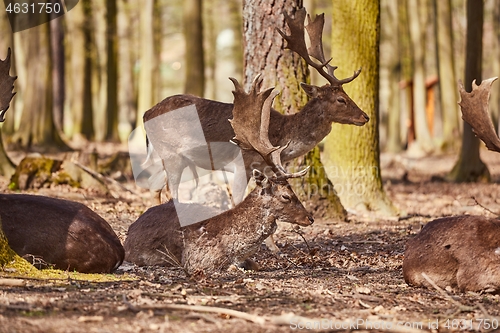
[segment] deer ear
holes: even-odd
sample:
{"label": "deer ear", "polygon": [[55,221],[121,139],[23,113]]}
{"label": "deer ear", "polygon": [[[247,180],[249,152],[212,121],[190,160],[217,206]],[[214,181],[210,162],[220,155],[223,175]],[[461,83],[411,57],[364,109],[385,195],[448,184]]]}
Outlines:
{"label": "deer ear", "polygon": [[268,179],[265,175],[265,174],[260,171],[256,169],[254,169],[253,172],[253,178],[254,178],[257,185],[263,188],[266,188],[268,185]]}
{"label": "deer ear", "polygon": [[300,86],[309,97],[314,98],[318,96],[318,87],[313,85],[311,85],[304,83],[300,83]]}

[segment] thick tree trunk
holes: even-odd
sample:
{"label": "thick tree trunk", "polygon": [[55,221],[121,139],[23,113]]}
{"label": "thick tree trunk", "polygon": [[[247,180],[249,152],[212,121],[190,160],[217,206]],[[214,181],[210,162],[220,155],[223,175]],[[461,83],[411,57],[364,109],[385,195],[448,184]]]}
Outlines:
{"label": "thick tree trunk", "polygon": [[384,215],[393,215],[397,212],[384,192],[380,173],[378,124],[379,50],[379,1],[367,0],[334,0],[333,5],[333,28],[332,64],[339,67],[336,73],[337,77],[347,77],[355,70],[362,67],[362,71],[359,77],[351,83],[344,85],[345,92],[370,116],[370,121],[362,127],[349,126],[333,124],[332,131],[326,138],[324,156],[324,160],[328,177],[335,185],[342,203],[346,208],[358,211],[368,210],[379,212]]}
{"label": "thick tree trunk", "polygon": [[[263,88],[276,87],[281,93],[275,100],[274,108],[283,113],[296,113],[307,101],[307,96],[300,87],[300,82],[309,82],[307,66],[298,55],[289,50],[284,50],[284,41],[275,28],[285,30],[284,11],[292,16],[299,7],[299,1],[291,0],[273,3],[267,0],[246,0],[244,4],[243,12],[244,22],[244,66],[245,70],[244,81],[247,90],[258,73],[264,76]],[[323,166],[319,157],[319,148],[315,148],[298,163],[297,168],[306,165],[311,167],[307,176],[301,179],[297,179],[292,182],[294,190],[301,200],[307,201],[307,208],[315,212],[316,217],[322,216],[331,218],[346,219],[346,213],[337,197],[332,185],[326,177]],[[292,169],[290,165],[286,167]]]}
{"label": "thick tree trunk", "polygon": [[[467,0],[467,23],[466,46],[466,58],[464,87],[467,92],[472,92],[472,81],[475,80],[479,86],[481,81],[482,61],[482,46],[483,24],[483,0]],[[447,177],[448,180],[459,182],[478,181],[490,181],[490,174],[488,168],[480,159],[479,148],[480,141],[474,134],[469,124],[464,122],[462,145],[459,158],[453,169]]]}
{"label": "thick tree trunk", "polygon": [[94,125],[93,105],[92,62],[92,56],[95,52],[92,41],[91,19],[92,15],[91,0],[82,0],[81,6],[83,7],[84,23],[82,27],[84,40],[84,56],[83,79],[83,103],[80,121],[81,121],[80,127],[82,135],[89,140],[93,140],[95,136]]}
{"label": "thick tree trunk", "polygon": [[57,18],[50,21],[50,38],[52,62],[52,81],[53,85],[52,89],[53,95],[52,97],[53,101],[53,115],[55,127],[59,133],[63,133],[64,113],[65,91],[65,82],[64,78],[65,74],[65,60],[64,53],[65,55],[64,42],[64,33],[62,25],[62,18]]}
{"label": "thick tree trunk", "polygon": [[186,77],[184,89],[184,93],[203,97],[205,85],[204,72],[204,61],[203,38],[202,11],[202,0],[185,0],[183,8],[184,11],[183,18],[184,33],[186,45],[185,61]]}
{"label": "thick tree trunk", "polygon": [[440,103],[443,116],[443,136],[442,149],[445,151],[452,150],[456,150],[459,136],[459,113],[457,101],[458,101],[458,95],[456,87],[457,83],[455,75],[455,67],[453,51],[451,0],[440,0],[434,2],[436,10],[437,47],[440,95]]}

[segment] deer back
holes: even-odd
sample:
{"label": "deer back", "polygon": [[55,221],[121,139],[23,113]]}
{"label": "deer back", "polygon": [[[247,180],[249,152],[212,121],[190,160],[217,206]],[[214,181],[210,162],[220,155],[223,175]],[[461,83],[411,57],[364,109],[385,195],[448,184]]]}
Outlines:
{"label": "deer back", "polygon": [[108,223],[97,214],[81,203],[41,196],[18,194],[0,194],[0,215],[3,230],[10,246],[15,252],[40,268],[52,265],[56,268],[64,270],[74,270],[84,273],[108,273],[113,271],[122,263],[124,256],[124,250],[118,238]]}
{"label": "deer back", "polygon": [[438,219],[428,223],[419,234],[408,241],[406,247],[403,264],[403,274],[406,282],[415,286],[425,286],[429,285],[421,273],[424,273],[438,285],[443,288],[447,286],[463,291],[479,291],[483,290],[496,292],[500,292],[500,221],[480,216],[458,216]]}

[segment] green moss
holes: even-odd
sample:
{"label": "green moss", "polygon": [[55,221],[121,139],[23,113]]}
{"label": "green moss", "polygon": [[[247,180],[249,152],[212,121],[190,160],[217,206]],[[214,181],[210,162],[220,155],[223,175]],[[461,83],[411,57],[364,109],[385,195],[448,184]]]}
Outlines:
{"label": "green moss", "polygon": [[13,190],[21,189],[22,190],[30,188],[40,188],[51,178],[52,174],[60,168],[62,161],[41,157],[26,157],[18,165],[9,185],[9,188]]}

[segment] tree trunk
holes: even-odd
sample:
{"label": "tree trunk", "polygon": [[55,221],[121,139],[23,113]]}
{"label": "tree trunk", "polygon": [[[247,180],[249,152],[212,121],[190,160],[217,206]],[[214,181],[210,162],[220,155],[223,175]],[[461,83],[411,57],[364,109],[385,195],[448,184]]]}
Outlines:
{"label": "tree trunk", "polygon": [[204,72],[204,61],[203,38],[202,11],[202,0],[185,0],[183,8],[184,11],[183,16],[184,35],[186,44],[185,63],[186,76],[184,89],[184,93],[203,97],[205,85]]}
{"label": "tree trunk", "polygon": [[458,141],[459,131],[459,113],[457,101],[458,101],[457,82],[455,75],[454,51],[452,33],[452,21],[451,0],[434,0],[436,15],[437,43],[438,67],[439,77],[440,99],[443,121],[443,136],[442,149],[445,151],[456,150]]}
{"label": "tree trunk", "polygon": [[[64,115],[65,89],[65,82],[64,78],[65,74],[65,66],[64,33],[62,23],[63,18],[60,17],[50,20],[50,38],[52,62],[52,81],[53,85],[52,90],[53,94],[52,98],[53,102],[53,115],[55,127],[59,133],[63,133]],[[58,14],[52,13],[56,18]]]}
{"label": "tree trunk", "polygon": [[232,56],[234,63],[234,68],[235,76],[239,81],[243,75],[244,71],[243,64],[243,31],[242,6],[242,0],[230,0],[228,4],[231,17],[230,21],[231,27],[234,32],[234,38],[232,50]]}
{"label": "tree trunk", "polygon": [[[466,45],[466,57],[464,87],[467,92],[472,92],[472,81],[475,80],[478,85],[481,83],[482,59],[483,12],[483,0],[467,0],[467,22]],[[479,148],[480,141],[474,134],[469,124],[464,122],[462,145],[459,158],[453,169],[447,177],[448,180],[459,182],[490,181],[490,174],[488,168],[480,159]]]}
{"label": "tree trunk", "polygon": [[153,18],[154,14],[154,1],[146,1],[140,13],[140,67],[138,87],[138,97],[137,120],[136,127],[143,128],[143,114],[155,104],[153,96],[154,89],[153,82],[154,71],[156,66],[156,59],[154,53],[154,37],[153,26],[154,22]]}
{"label": "tree trunk", "polygon": [[[500,76],[500,0],[494,0],[493,5],[493,23],[495,43],[495,52],[493,56],[493,73],[497,73],[494,75]],[[491,110],[497,118],[498,128],[497,133],[500,133],[500,87],[498,87],[494,90],[492,90],[490,106],[491,104]]]}
{"label": "tree trunk", "polygon": [[118,75],[117,68],[118,64],[117,53],[117,11],[116,0],[106,0],[106,33],[107,63],[106,67],[107,73],[107,79],[106,90],[107,88],[106,113],[107,117],[105,138],[109,141],[117,142],[120,140],[118,130]]}
{"label": "tree trunk", "polygon": [[424,16],[423,12],[425,7],[425,0],[408,0],[408,12],[409,28],[413,59],[413,102],[415,130],[415,141],[411,143],[409,149],[413,150],[416,154],[427,153],[433,149],[431,136],[427,121],[426,110],[426,98],[425,47],[425,27],[421,21]]}
{"label": "tree trunk", "polygon": [[362,67],[362,72],[356,80],[343,86],[346,92],[370,117],[370,121],[362,127],[348,126],[333,124],[332,131],[326,138],[324,154],[325,167],[329,178],[335,185],[342,203],[346,208],[358,211],[370,210],[378,212],[384,215],[393,215],[397,212],[383,190],[380,170],[378,120],[379,62],[379,1],[367,0],[334,0],[332,27],[334,45],[332,49],[332,64],[339,67],[337,77],[347,77],[355,70]]}
{"label": "tree trunk", "polygon": [[[274,108],[283,113],[296,113],[307,101],[307,96],[300,87],[300,82],[309,82],[307,66],[298,55],[289,50],[284,50],[284,41],[275,28],[285,30],[284,11],[292,16],[299,7],[299,1],[293,0],[272,3],[267,0],[246,0],[243,8],[244,28],[244,63],[245,73],[244,77],[245,89],[249,89],[253,80],[258,73],[264,76],[263,88],[275,86],[281,93],[275,100]],[[316,148],[299,161],[299,167],[307,164],[311,167],[307,177],[291,181],[294,190],[301,200],[307,200],[307,209],[314,211],[315,216],[344,219],[346,218],[346,213],[337,197],[332,185],[326,177],[323,166],[319,157],[319,148]],[[290,170],[292,166],[287,166]]]}
{"label": "tree trunk", "polygon": [[25,36],[27,44],[27,68],[26,72],[30,75],[26,80],[25,100],[21,117],[20,127],[15,136],[14,141],[18,143],[23,147],[30,148],[40,151],[56,150],[61,151],[70,149],[63,141],[55,127],[53,119],[52,100],[52,61],[50,53],[50,39],[48,25],[42,25],[21,32]]}
{"label": "tree trunk", "polygon": [[387,143],[387,151],[395,153],[399,152],[403,149],[401,138],[401,119],[400,90],[399,83],[401,79],[401,60],[399,42],[399,34],[394,34],[394,32],[399,30],[398,0],[384,0],[386,17],[381,20],[386,23],[382,27],[382,32],[388,40],[384,51],[386,60],[385,64],[388,72],[388,77],[389,93],[387,106],[388,110]]}
{"label": "tree trunk", "polygon": [[0,175],[1,175],[9,179],[15,172],[15,166],[8,156],[5,150],[2,139],[2,135],[1,126],[0,129]]}
{"label": "tree trunk", "polygon": [[82,135],[89,140],[94,139],[95,135],[94,127],[93,104],[92,64],[92,55],[95,54],[95,50],[93,46],[91,25],[92,9],[90,0],[82,0],[81,5],[83,9],[84,20],[84,24],[82,25],[84,42],[84,56],[83,79],[83,101],[82,112],[80,116],[81,125],[80,126]]}

